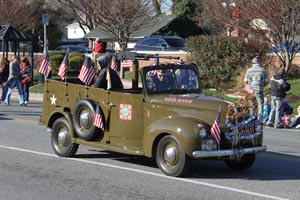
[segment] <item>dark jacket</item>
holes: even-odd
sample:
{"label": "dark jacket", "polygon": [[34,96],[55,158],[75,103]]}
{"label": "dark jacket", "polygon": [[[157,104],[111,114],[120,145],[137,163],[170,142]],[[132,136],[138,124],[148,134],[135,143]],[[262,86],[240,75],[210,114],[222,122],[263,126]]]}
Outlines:
{"label": "dark jacket", "polygon": [[6,82],[8,80],[9,72],[9,64],[6,64],[3,68],[1,72],[0,73],[0,84],[2,84],[2,82]]}
{"label": "dark jacket", "polygon": [[[94,87],[100,88],[107,89],[107,81],[106,76],[107,78],[107,72],[108,68],[105,68],[100,71],[100,72],[97,79],[94,84]],[[109,72],[110,72],[111,84],[111,89],[123,89],[123,85],[121,80],[117,72],[112,69],[110,69]]]}
{"label": "dark jacket", "polygon": [[283,99],[286,95],[286,91],[289,91],[290,89],[290,84],[286,82],[283,78],[283,76],[279,74],[275,74],[273,78],[271,78],[270,83],[271,92],[271,96],[282,97]]}

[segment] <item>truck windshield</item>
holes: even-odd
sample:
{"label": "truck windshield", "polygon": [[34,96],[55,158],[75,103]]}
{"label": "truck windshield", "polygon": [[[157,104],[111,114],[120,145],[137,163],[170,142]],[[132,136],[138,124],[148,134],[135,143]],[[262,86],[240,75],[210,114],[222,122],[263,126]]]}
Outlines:
{"label": "truck windshield", "polygon": [[193,69],[187,68],[180,68],[178,69],[163,69],[151,70],[147,72],[146,77],[148,91],[151,93],[155,93],[176,92],[181,93],[181,92],[185,93],[188,92],[195,93],[193,92],[199,93],[200,86],[198,80],[197,75]]}

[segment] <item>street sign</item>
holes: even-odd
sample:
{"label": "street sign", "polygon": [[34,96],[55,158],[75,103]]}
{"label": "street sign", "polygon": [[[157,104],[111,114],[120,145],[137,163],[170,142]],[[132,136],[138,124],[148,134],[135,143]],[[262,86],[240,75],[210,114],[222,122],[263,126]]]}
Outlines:
{"label": "street sign", "polygon": [[42,22],[44,26],[50,25],[49,24],[49,15],[47,14],[43,14],[42,17]]}

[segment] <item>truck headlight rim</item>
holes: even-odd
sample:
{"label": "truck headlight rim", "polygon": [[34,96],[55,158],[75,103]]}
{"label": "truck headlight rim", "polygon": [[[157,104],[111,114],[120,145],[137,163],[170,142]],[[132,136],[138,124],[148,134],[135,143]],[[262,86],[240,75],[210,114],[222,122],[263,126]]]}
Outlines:
{"label": "truck headlight rim", "polygon": [[203,139],[206,137],[207,133],[206,129],[205,128],[202,124],[198,124],[199,130],[199,132],[198,133],[200,138]]}

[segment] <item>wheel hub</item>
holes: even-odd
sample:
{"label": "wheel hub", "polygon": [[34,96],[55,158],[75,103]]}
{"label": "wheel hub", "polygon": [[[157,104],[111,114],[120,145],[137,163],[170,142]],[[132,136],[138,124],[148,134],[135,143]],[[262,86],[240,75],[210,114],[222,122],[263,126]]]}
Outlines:
{"label": "wheel hub", "polygon": [[87,129],[89,125],[89,113],[85,111],[84,111],[82,112],[81,113],[79,119],[79,120],[81,127]]}
{"label": "wheel hub", "polygon": [[176,151],[175,147],[170,147],[166,149],[164,155],[165,160],[170,163],[174,163],[176,159]]}
{"label": "wheel hub", "polygon": [[61,147],[62,146],[66,145],[67,141],[67,132],[65,131],[60,131],[58,134],[58,143]]}

